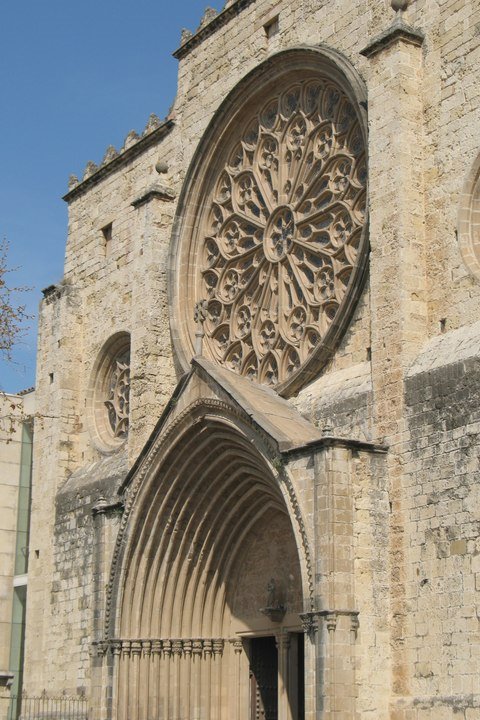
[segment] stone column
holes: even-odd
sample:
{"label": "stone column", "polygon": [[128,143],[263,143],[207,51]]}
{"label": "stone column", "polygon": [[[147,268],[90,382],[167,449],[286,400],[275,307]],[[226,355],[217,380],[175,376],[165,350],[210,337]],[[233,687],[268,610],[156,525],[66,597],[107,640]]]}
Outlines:
{"label": "stone column", "polygon": [[224,704],[224,699],[222,690],[224,670],[223,663],[223,657],[225,642],[222,638],[213,639],[214,667],[214,679],[213,683],[214,703],[217,707],[216,711],[211,713],[212,720],[215,718],[222,719]]}
{"label": "stone column", "polygon": [[161,640],[152,640],[150,675],[151,694],[152,716],[160,717],[160,700],[161,666]]}
{"label": "stone column", "polygon": [[314,619],[309,612],[304,617],[304,622],[309,621],[311,634],[316,635],[316,652],[317,718],[324,720],[353,720],[355,716],[355,658],[350,631],[352,618],[358,615],[354,601],[353,501],[350,466],[351,449],[332,446],[324,449],[316,458],[316,483],[315,502],[317,577],[318,606]]}
{"label": "stone column", "polygon": [[[109,685],[106,690],[107,694],[107,710],[105,714],[100,717],[105,718],[111,718],[113,720],[118,720],[119,714],[119,697],[120,689],[119,680],[121,669],[122,644],[120,640],[112,641],[110,650],[111,654],[107,661],[110,665],[109,678]],[[114,696],[114,689],[116,689],[116,702],[113,702]]]}
{"label": "stone column", "polygon": [[181,718],[181,706],[183,698],[182,696],[181,679],[181,664],[183,648],[182,648],[182,640],[172,640],[172,668],[174,677],[173,678],[173,718]]}
{"label": "stone column", "polygon": [[374,400],[374,424],[376,439],[391,447],[387,458],[391,508],[390,545],[391,579],[391,634],[393,693],[407,695],[408,677],[405,637],[407,616],[404,536],[405,532],[406,504],[402,454],[406,451],[404,380],[406,370],[427,338],[427,322],[425,260],[425,227],[423,162],[424,158],[422,84],[423,80],[422,33],[404,23],[403,11],[409,3],[405,0],[393,0],[392,5],[398,12],[396,19],[388,30],[373,40],[361,53],[370,60],[368,82],[370,228],[371,257],[370,266],[372,332],[371,351]]}
{"label": "stone column", "polygon": [[163,690],[163,717],[168,718],[172,714],[173,708],[173,682],[172,677],[173,673],[172,658],[172,644],[171,640],[163,640],[162,644],[163,654],[164,680],[160,683]]}
{"label": "stone column", "polygon": [[138,720],[139,716],[141,696],[140,693],[140,682],[141,678],[140,671],[141,658],[142,650],[141,641],[137,640],[132,640],[131,645],[130,672],[129,677],[130,681],[128,685],[128,720]]}
{"label": "stone column", "polygon": [[116,720],[125,720],[128,716],[129,690],[131,679],[130,673],[131,653],[131,640],[123,640],[121,643],[121,656],[118,658],[119,662],[119,680],[117,688],[118,698],[115,704],[117,715]]}
{"label": "stone column", "polygon": [[192,656],[193,644],[191,639],[183,639],[183,650],[184,656],[183,665],[183,669],[181,677],[181,684],[184,689],[183,694],[183,712],[185,717],[192,717],[193,698],[192,675]]}
{"label": "stone column", "polygon": [[282,631],[275,636],[278,656],[278,720],[292,720],[292,716],[290,711],[288,694],[289,682],[289,659],[290,637],[288,633]]}
{"label": "stone column", "polygon": [[305,666],[304,675],[305,701],[305,720],[314,720],[317,716],[317,702],[316,695],[318,686],[317,681],[317,634],[318,629],[317,616],[317,612],[308,612],[300,614],[304,635],[304,662]]}
{"label": "stone column", "polygon": [[151,706],[152,682],[151,675],[152,644],[151,640],[141,640],[142,650],[140,665],[139,692],[139,716],[141,719],[150,717],[150,714],[153,709]]}
{"label": "stone column", "polygon": [[106,652],[101,650],[99,644],[103,639],[103,633],[105,594],[106,540],[106,513],[109,506],[105,498],[101,496],[92,508],[95,539],[94,553],[93,608],[93,636],[94,648],[91,654],[91,675],[92,679],[90,697],[89,715],[94,720],[107,716],[105,690],[109,687],[107,663],[114,658]]}
{"label": "stone column", "polygon": [[203,642],[203,647],[204,655],[202,665],[201,688],[201,710],[205,715],[206,717],[210,717],[212,690],[211,686],[212,678],[211,680],[212,668],[212,657],[213,647],[212,640],[206,638]]}
{"label": "stone column", "polygon": [[203,648],[202,639],[194,639],[192,642],[192,671],[193,675],[192,688],[192,705],[191,714],[192,720],[199,720],[201,712],[201,683],[202,679],[201,674]]}
{"label": "stone column", "polygon": [[234,638],[229,642],[233,645],[234,653],[234,664],[233,671],[231,674],[231,678],[233,678],[234,689],[234,712],[233,716],[234,720],[241,720],[241,696],[240,696],[242,684],[242,672],[241,657],[243,650],[243,644],[241,639]]}

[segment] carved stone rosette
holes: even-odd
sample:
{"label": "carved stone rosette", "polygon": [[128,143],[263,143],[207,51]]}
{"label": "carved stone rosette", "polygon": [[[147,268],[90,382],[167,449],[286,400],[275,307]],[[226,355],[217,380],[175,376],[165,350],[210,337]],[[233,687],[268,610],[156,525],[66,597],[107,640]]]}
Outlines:
{"label": "carved stone rosette", "polygon": [[351,310],[353,287],[360,282],[366,253],[366,196],[367,170],[363,130],[358,108],[342,86],[327,75],[307,73],[270,86],[242,108],[241,125],[236,116],[230,132],[223,132],[215,154],[205,172],[205,185],[188,254],[196,280],[188,301],[191,308],[199,299],[207,298],[207,314],[204,324],[204,355],[241,375],[284,391],[289,385],[301,385],[312,376],[311,361],[314,356],[324,362],[338,338],[342,317]]}

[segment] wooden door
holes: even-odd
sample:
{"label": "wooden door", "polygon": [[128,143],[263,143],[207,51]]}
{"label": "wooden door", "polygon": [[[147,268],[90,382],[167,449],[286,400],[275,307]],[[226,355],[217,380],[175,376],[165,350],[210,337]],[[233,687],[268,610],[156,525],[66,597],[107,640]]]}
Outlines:
{"label": "wooden door", "polygon": [[278,659],[275,637],[261,637],[251,639],[250,652],[250,703],[251,711],[250,720],[277,720],[278,714]]}

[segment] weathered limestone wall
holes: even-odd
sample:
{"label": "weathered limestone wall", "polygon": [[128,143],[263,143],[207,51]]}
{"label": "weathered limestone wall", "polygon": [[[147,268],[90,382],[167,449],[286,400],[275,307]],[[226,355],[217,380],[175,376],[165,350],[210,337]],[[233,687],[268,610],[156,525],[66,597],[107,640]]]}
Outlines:
{"label": "weathered limestone wall", "polygon": [[409,611],[406,637],[410,651],[409,661],[412,673],[411,693],[419,699],[418,718],[429,717],[430,711],[437,717],[451,717],[452,712],[466,710],[465,718],[473,718],[480,712],[479,689],[478,621],[479,555],[478,541],[480,530],[478,475],[479,457],[478,440],[480,412],[478,405],[478,355],[480,348],[479,322],[469,328],[457,330],[432,341],[411,368],[405,386],[409,435],[404,478],[408,516],[405,531],[407,539],[407,602]]}

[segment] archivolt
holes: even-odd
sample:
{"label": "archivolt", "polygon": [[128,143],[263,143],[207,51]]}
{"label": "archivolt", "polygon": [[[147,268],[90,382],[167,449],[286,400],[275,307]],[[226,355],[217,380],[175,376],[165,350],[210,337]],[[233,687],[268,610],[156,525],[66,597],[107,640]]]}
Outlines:
{"label": "archivolt", "polygon": [[269,439],[255,426],[225,403],[213,400],[202,400],[194,403],[183,412],[166,432],[155,441],[130,490],[125,513],[115,552],[109,594],[117,597],[116,628],[110,626],[107,637],[139,638],[224,637],[227,631],[226,585],[245,538],[253,526],[272,512],[290,515],[302,572],[304,598],[311,594],[311,567],[307,536],[292,484],[285,471],[280,474],[271,466],[278,454]]}

